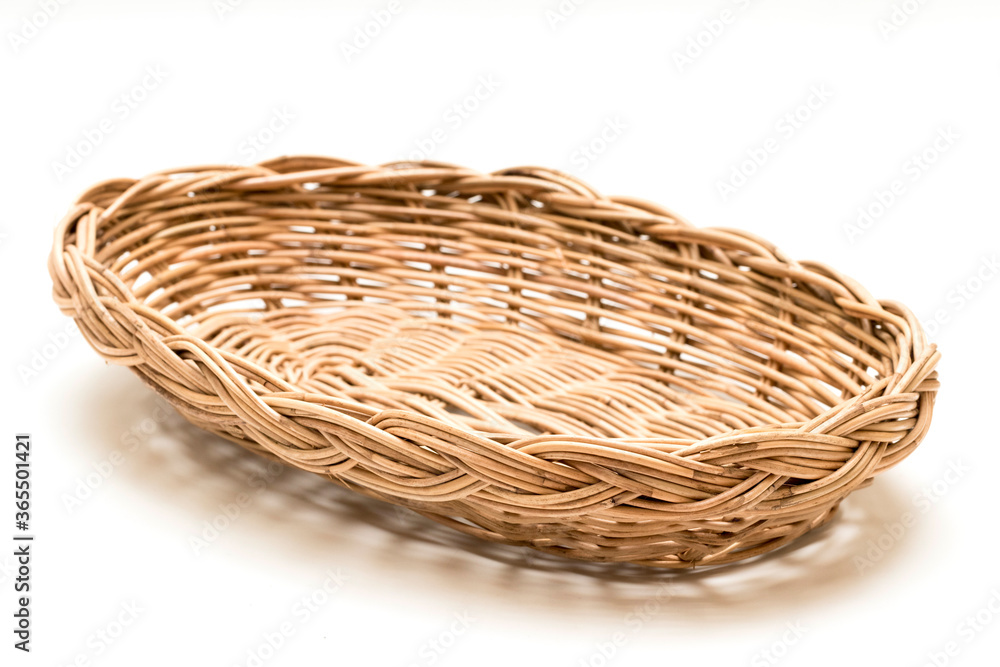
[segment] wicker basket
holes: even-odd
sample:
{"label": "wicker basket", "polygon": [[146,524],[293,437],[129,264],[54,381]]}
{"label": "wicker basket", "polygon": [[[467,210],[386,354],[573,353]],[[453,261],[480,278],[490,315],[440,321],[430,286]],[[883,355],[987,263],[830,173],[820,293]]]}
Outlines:
{"label": "wicker basket", "polygon": [[191,422],[257,452],[483,538],[591,561],[625,561],[663,568],[727,563],[773,550],[827,521],[843,498],[910,454],[926,434],[938,385],[934,368],[939,356],[911,312],[896,302],[876,300],[857,283],[820,264],[792,261],[764,240],[737,230],[695,228],[659,206],[629,198],[606,198],[571,176],[540,168],[516,168],[487,175],[442,163],[397,163],[374,167],[323,157],[287,157],[248,167],[204,166],[100,183],[84,193],[58,227],[49,264],[56,301],[106,361],[129,366]]}

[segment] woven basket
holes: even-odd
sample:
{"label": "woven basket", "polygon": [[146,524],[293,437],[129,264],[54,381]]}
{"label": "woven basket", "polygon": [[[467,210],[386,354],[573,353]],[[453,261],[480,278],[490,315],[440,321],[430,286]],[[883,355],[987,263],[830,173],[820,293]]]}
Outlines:
{"label": "woven basket", "polygon": [[323,157],[287,157],[248,167],[204,166],[100,183],[84,193],[58,227],[49,265],[57,303],[105,360],[130,367],[191,422],[253,450],[477,536],[579,559],[674,567],[727,563],[773,550],[827,521],[843,498],[910,454],[926,434],[938,385],[934,367],[939,357],[911,312],[896,302],[876,300],[857,283],[820,264],[792,261],[766,241],[739,230],[695,228],[659,206],[625,197],[606,198],[571,176],[540,168],[517,168],[486,174],[442,163],[397,163],[374,167]]}

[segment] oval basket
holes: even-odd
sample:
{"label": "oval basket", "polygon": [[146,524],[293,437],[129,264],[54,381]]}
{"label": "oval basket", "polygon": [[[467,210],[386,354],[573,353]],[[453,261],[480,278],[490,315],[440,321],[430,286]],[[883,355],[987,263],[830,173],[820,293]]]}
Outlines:
{"label": "oval basket", "polygon": [[939,356],[910,310],[895,302],[876,300],[861,286],[824,265],[790,260],[769,243],[743,231],[694,227],[659,206],[626,197],[605,197],[571,176],[541,168],[517,168],[486,174],[442,163],[396,163],[373,167],[332,158],[303,156],[278,159],[247,167],[204,166],[104,182],[86,191],[58,226],[49,265],[57,303],[106,361],[128,366],[191,422],[255,451],[477,536],[579,559],[682,568],[735,561],[775,549],[827,521],[843,498],[910,454],[927,431],[938,384],[934,368]]}

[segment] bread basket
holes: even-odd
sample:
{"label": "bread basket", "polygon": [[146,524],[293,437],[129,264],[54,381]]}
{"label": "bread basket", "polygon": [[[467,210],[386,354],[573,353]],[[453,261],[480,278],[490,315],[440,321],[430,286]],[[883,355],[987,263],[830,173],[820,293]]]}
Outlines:
{"label": "bread basket", "polygon": [[480,537],[584,560],[679,568],[732,562],[776,549],[828,520],[845,497],[909,455],[926,434],[938,385],[934,367],[940,357],[912,313],[900,303],[875,299],[858,283],[819,263],[793,261],[763,239],[740,230],[695,227],[659,206],[627,197],[605,197],[571,176],[539,167],[513,168],[488,174],[437,162],[366,165],[325,157],[297,156],[246,166],[202,166],[104,182],[86,190],[58,226],[49,263],[55,300],[104,360],[129,367],[191,422],[258,453]]}

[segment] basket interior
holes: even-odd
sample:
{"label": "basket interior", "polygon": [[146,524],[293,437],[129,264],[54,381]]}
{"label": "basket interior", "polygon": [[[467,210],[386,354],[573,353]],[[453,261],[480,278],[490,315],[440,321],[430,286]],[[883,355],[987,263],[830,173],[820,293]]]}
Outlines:
{"label": "basket interior", "polygon": [[[566,434],[650,442],[667,449],[737,429],[803,423],[852,397],[892,371],[893,336],[878,323],[845,312],[822,274],[791,270],[774,249],[753,237],[693,228],[656,212],[634,208],[634,219],[576,217],[571,201],[549,193],[447,191],[413,187],[346,187],[306,183],[281,192],[245,192],[205,189],[136,198],[119,209],[96,233],[96,255],[142,302],[221,351],[237,354],[301,390],[346,399],[374,409],[411,409],[462,428],[492,434]],[[263,386],[267,380],[245,372],[247,383]]]}

